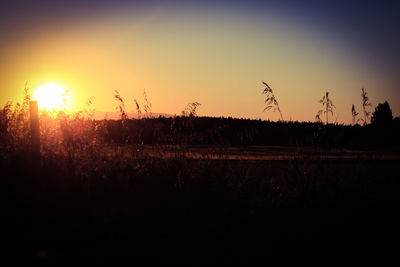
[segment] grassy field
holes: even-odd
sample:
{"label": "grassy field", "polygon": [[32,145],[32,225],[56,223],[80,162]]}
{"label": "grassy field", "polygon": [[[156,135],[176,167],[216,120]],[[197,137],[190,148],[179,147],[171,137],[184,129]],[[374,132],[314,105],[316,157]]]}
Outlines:
{"label": "grassy field", "polygon": [[366,161],[377,160],[381,161],[383,160],[400,161],[400,153],[394,151],[376,150],[359,150],[339,148],[288,146],[224,146],[210,145],[212,146],[200,145],[183,146],[177,145],[123,145],[119,146],[113,145],[106,145],[101,148],[101,153],[105,153],[111,155],[122,155],[129,157],[138,152],[143,156],[162,159],[172,159],[178,157],[183,157],[189,159],[235,160],[254,161],[276,161],[301,160],[299,159],[323,161],[324,160],[362,160]]}
{"label": "grassy field", "polygon": [[2,159],[2,208],[3,240],[7,245],[4,256],[20,259],[74,259],[94,261],[125,259],[146,263],[245,263],[268,262],[270,257],[299,257],[303,259],[331,258],[336,259],[375,256],[395,256],[397,246],[391,244],[399,237],[398,222],[396,216],[399,200],[399,162],[387,160],[376,161],[360,159],[350,160],[310,160],[306,158],[289,160],[271,161],[192,159],[181,157],[163,159],[137,155],[128,157],[121,153],[120,157],[104,158],[104,155],[79,155],[72,156],[48,155],[42,158],[42,165],[38,168],[19,158]]}
{"label": "grassy field", "polygon": [[[108,260],[130,260],[137,263],[174,263],[197,264],[222,263],[270,263],[272,259],[280,260],[293,259],[323,263],[344,259],[395,258],[398,250],[399,231],[397,214],[400,195],[399,182],[400,165],[397,150],[361,150],[350,150],[346,148],[261,146],[197,146],[169,144],[130,144],[106,143],[103,138],[107,133],[101,122],[94,123],[89,119],[77,117],[73,118],[41,116],[41,134],[40,162],[32,160],[30,144],[29,122],[25,104],[19,109],[3,109],[1,113],[0,142],[0,196],[2,243],[1,258],[16,260],[77,260],[90,263]],[[121,121],[114,124],[124,125]]]}

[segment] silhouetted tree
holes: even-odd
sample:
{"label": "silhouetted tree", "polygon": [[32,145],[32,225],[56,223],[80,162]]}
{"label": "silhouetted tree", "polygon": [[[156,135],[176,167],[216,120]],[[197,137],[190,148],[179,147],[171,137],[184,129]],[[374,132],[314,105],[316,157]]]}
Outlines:
{"label": "silhouetted tree", "polygon": [[392,112],[389,105],[387,101],[386,101],[382,104],[383,103],[379,104],[378,105],[372,115],[371,122],[372,124],[380,126],[385,126],[390,124],[393,119]]}

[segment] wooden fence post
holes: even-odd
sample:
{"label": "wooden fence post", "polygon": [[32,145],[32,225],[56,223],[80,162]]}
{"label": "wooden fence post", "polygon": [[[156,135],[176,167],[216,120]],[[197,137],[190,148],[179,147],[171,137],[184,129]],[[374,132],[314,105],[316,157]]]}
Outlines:
{"label": "wooden fence post", "polygon": [[31,149],[32,163],[38,167],[40,163],[40,135],[39,122],[38,105],[38,101],[30,101],[30,111],[31,131]]}

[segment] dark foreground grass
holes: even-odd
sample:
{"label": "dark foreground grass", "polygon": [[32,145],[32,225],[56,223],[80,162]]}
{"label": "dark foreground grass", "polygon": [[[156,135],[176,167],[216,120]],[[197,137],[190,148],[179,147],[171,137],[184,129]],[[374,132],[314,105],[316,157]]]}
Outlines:
{"label": "dark foreground grass", "polygon": [[347,258],[359,259],[395,257],[399,247],[397,241],[400,236],[398,227],[399,181],[400,166],[398,161],[369,161],[365,160],[323,161],[302,159],[287,161],[192,160],[179,157],[172,159],[157,159],[134,153],[129,157],[115,155],[111,158],[88,151],[84,153],[44,153],[40,167],[29,164],[29,153],[9,153],[1,158],[1,212],[3,259],[28,260],[75,260],[91,262],[100,262],[106,260],[129,260],[140,263],[174,263],[197,264],[220,263],[269,263],[273,260],[320,260],[324,263]]}

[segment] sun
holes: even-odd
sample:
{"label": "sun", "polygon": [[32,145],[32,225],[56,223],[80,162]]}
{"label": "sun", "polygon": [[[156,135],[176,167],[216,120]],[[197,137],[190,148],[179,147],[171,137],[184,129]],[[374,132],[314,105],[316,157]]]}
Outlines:
{"label": "sun", "polygon": [[55,83],[48,83],[38,87],[33,94],[32,100],[38,100],[39,109],[54,110],[52,109],[63,110],[69,108],[70,101],[69,90]]}

